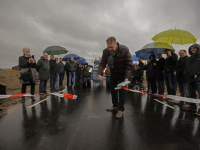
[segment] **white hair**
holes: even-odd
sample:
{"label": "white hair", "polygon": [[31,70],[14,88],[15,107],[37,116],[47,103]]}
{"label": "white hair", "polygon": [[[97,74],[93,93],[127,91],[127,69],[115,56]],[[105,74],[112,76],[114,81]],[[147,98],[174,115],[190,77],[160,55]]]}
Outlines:
{"label": "white hair", "polygon": [[23,54],[25,50],[28,50],[30,53],[30,49],[26,47],[22,49]]}

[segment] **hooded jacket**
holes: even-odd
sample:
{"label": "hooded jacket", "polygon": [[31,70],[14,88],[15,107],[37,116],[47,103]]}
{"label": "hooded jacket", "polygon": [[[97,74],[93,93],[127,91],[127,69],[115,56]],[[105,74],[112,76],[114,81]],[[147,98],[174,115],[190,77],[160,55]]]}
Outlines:
{"label": "hooded jacket", "polygon": [[155,71],[156,73],[154,63],[156,62],[155,55],[150,55],[149,60],[151,56],[153,56],[153,60],[150,61],[147,65],[142,68],[145,70],[147,70],[146,73],[147,78],[155,78],[156,76]]}
{"label": "hooded jacket", "polygon": [[[116,80],[123,80],[127,78],[129,79],[131,75],[132,69],[132,60],[131,55],[129,51],[128,47],[124,46],[126,45],[122,45],[118,43],[117,42],[118,46],[118,52],[115,56],[114,61],[114,68],[111,68],[110,71],[110,76]],[[101,61],[98,68],[98,75],[103,75],[103,70],[108,62],[108,60],[110,56],[109,50],[107,48],[103,50],[103,53]]]}
{"label": "hooded jacket", "polygon": [[[184,76],[185,76],[187,81],[190,82],[199,82],[200,80],[200,45],[198,44],[192,44],[194,45],[190,46],[188,51],[191,56],[187,59],[185,66],[184,72]],[[191,49],[191,47],[195,47],[197,48],[197,52],[194,54],[196,55],[192,54]],[[197,77],[196,80],[194,77],[196,73]]]}
{"label": "hooded jacket", "polygon": [[39,80],[48,80],[49,78],[50,68],[48,58],[46,61],[42,55],[40,59],[37,63],[37,71],[39,74]]}
{"label": "hooded jacket", "polygon": [[164,72],[165,73],[173,73],[174,67],[175,66],[178,59],[177,53],[176,55],[175,53],[171,51],[172,56],[169,57],[165,59]]}
{"label": "hooded jacket", "polygon": [[187,82],[184,75],[183,74],[185,67],[186,62],[188,58],[188,56],[184,56],[186,57],[180,58],[179,59],[176,64],[174,68],[174,72],[176,72],[176,81],[182,83],[186,83]]}

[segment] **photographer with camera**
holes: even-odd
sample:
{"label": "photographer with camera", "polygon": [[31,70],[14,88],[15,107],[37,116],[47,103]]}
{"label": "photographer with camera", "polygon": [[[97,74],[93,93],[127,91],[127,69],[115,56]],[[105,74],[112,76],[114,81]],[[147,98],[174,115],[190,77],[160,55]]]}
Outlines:
{"label": "photographer with camera", "polygon": [[[33,54],[31,57],[30,53],[30,49],[29,48],[25,48],[21,51],[23,51],[24,55],[19,57],[19,66],[21,71],[20,82],[22,85],[22,93],[26,93],[26,86],[31,85],[31,94],[34,95],[35,91],[35,83],[38,82],[38,79],[36,71],[36,61]],[[20,102],[24,103],[25,101],[25,97],[22,97],[22,101]],[[35,99],[33,95],[32,98],[31,96],[33,102],[34,100],[35,102]]]}

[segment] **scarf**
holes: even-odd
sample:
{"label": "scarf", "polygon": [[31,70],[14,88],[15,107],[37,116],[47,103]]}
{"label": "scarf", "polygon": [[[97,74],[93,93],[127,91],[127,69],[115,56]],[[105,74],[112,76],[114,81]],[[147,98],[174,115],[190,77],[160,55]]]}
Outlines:
{"label": "scarf", "polygon": [[118,46],[116,50],[114,51],[116,52],[111,53],[109,50],[110,57],[108,59],[108,65],[110,68],[114,68],[114,60],[115,56],[118,52]]}

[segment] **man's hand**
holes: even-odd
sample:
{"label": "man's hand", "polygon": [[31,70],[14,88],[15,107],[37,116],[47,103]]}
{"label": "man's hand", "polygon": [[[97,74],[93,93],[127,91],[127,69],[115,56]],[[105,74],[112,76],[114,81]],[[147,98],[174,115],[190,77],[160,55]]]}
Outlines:
{"label": "man's hand", "polygon": [[156,66],[156,63],[154,63],[154,66]]}
{"label": "man's hand", "polygon": [[104,80],[104,78],[100,75],[98,75],[99,79],[99,80],[103,82]]}
{"label": "man's hand", "polygon": [[175,70],[174,75],[177,75]]}
{"label": "man's hand", "polygon": [[[123,81],[126,82],[130,80],[127,78]],[[126,88],[128,88],[128,85],[126,85]]]}
{"label": "man's hand", "polygon": [[134,77],[133,75],[132,78]]}
{"label": "man's hand", "polygon": [[126,82],[130,80],[127,78],[123,81]]}
{"label": "man's hand", "polygon": [[32,58],[32,63],[35,63],[35,59]]}
{"label": "man's hand", "polygon": [[197,77],[197,75],[195,73],[194,79],[198,78]]}

